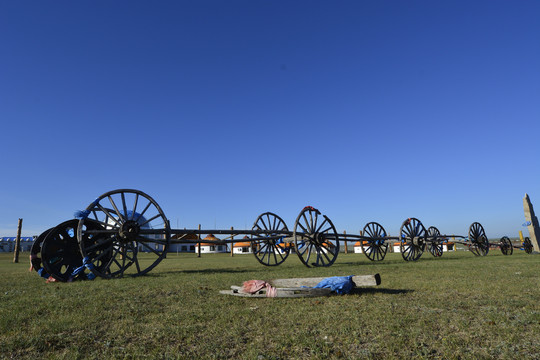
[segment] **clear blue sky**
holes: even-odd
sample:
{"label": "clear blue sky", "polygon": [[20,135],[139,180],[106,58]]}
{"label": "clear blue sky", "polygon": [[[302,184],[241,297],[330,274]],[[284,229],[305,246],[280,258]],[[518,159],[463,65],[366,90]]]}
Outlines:
{"label": "clear blue sky", "polygon": [[338,230],[357,233],[368,221],[378,221],[393,235],[406,217],[417,217],[427,226],[436,225],[442,233],[465,234],[473,221],[482,222],[489,236],[516,236],[524,220],[522,198],[527,191],[540,213],[540,1],[243,1],[5,1],[0,4],[0,114],[2,130],[0,197],[0,236],[15,236],[18,217],[24,219],[23,235],[35,235],[69,218],[104,192],[119,188],[137,188],[155,197],[174,227],[249,228],[260,212],[272,211],[283,217],[291,229],[298,212],[306,205],[315,206],[332,219]]}

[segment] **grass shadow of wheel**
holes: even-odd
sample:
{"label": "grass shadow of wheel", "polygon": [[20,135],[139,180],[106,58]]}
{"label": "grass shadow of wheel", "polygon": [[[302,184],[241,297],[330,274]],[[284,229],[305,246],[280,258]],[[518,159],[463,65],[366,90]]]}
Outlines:
{"label": "grass shadow of wheel", "polygon": [[[362,260],[358,261],[339,262],[339,260],[336,261],[334,266],[344,265],[361,266],[369,266],[390,265],[394,265],[400,263],[407,263],[402,259],[387,259],[380,261],[370,261],[366,259],[366,261]],[[431,256],[427,257],[423,257],[415,261],[411,261],[408,263],[415,263],[427,261],[450,261],[459,260],[459,258],[453,257],[436,257]]]}
{"label": "grass shadow of wheel", "polygon": [[374,294],[382,294],[395,295],[406,294],[414,292],[414,290],[410,289],[399,289],[377,288],[370,288],[358,287],[360,288],[355,288],[351,290],[350,294],[353,295]]}
{"label": "grass shadow of wheel", "polygon": [[233,269],[215,268],[217,269],[212,269],[190,270],[171,270],[161,271],[158,273],[152,273],[144,275],[146,277],[160,277],[167,274],[204,274],[227,273],[254,273],[265,272],[266,268],[261,268],[260,270],[248,269],[250,270],[242,269]]}

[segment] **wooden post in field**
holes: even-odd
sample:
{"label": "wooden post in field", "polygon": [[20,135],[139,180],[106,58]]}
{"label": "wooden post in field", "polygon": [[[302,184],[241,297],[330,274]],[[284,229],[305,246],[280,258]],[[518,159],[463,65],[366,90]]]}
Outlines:
{"label": "wooden post in field", "polygon": [[17,263],[19,262],[20,242],[22,226],[22,222],[23,220],[24,219],[20,218],[18,220],[18,227],[16,239],[15,244],[13,263]]}
{"label": "wooden post in field", "polygon": [[[199,233],[198,236],[198,257],[201,257],[201,238]],[[199,232],[201,230],[201,226],[199,223],[198,228]]]}
{"label": "wooden post in field", "polygon": [[[164,258],[168,257],[167,256],[167,252],[169,251],[169,248],[167,248],[166,252],[165,249],[166,245],[165,244],[163,245],[162,246],[164,254]],[[167,223],[170,231],[170,221],[171,220],[167,219]],[[165,234],[161,237],[166,240],[166,236]],[[170,241],[169,244],[170,246]]]}
{"label": "wooden post in field", "polygon": [[525,194],[525,197],[523,198],[525,218],[527,222],[527,228],[529,233],[529,237],[533,246],[534,251],[539,254],[540,250],[540,227],[538,219],[535,215],[534,211],[533,206],[529,198],[528,194]]}
{"label": "wooden post in field", "polygon": [[[231,250],[230,248],[231,256],[232,258],[234,255],[233,249],[234,247],[234,242],[229,243],[231,244]],[[231,235],[231,240],[234,240],[234,235]],[[231,227],[231,231],[235,230],[233,229],[235,228]]]}
{"label": "wooden post in field", "polygon": [[[346,237],[345,238],[345,242],[344,240],[345,248],[345,254],[348,254],[348,249]],[[343,234],[346,235],[346,231],[344,229]]]}

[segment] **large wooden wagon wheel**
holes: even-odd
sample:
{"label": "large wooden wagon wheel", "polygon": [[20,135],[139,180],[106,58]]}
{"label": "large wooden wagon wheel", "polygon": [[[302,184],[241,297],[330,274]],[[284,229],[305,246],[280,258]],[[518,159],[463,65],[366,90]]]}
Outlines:
{"label": "large wooden wagon wheel", "polygon": [[308,206],[303,209],[296,220],[293,235],[296,251],[302,263],[308,267],[331,266],[336,259],[339,253],[339,238],[336,230],[332,222],[326,215],[321,215],[318,209]]}
{"label": "large wooden wagon wheel", "polygon": [[443,254],[443,240],[440,236],[440,232],[436,227],[432,226],[428,228],[427,233],[427,243],[428,251],[435,257],[441,257]]}
{"label": "large wooden wagon wheel", "polygon": [[383,237],[386,237],[386,232],[384,228],[379,224],[375,222],[368,222],[363,229],[362,236],[369,238],[366,240],[361,242],[362,249],[367,258],[373,261],[381,261],[384,259],[388,249],[388,245]]}
{"label": "large wooden wagon wheel", "polygon": [[469,239],[471,243],[469,245],[469,250],[476,256],[486,256],[489,251],[489,241],[485,233],[483,226],[479,222],[474,222],[469,229]]}
{"label": "large wooden wagon wheel", "polygon": [[417,261],[421,256],[425,248],[425,244],[426,230],[422,223],[417,218],[409,218],[402,223],[400,230],[400,237],[401,241],[400,245],[400,249],[402,256],[405,261]]}
{"label": "large wooden wagon wheel", "polygon": [[[74,276],[72,272],[83,265],[83,261],[76,236],[76,232],[79,220],[73,219],[64,222],[49,231],[42,244],[41,249],[41,256],[44,268],[47,273],[58,281],[64,282],[82,278],[86,274],[82,271]],[[89,220],[85,222],[85,227],[90,230],[99,230],[104,229],[99,223]],[[86,241],[89,233],[85,232],[83,240]]]}
{"label": "large wooden wagon wheel", "polygon": [[502,254],[507,255],[512,255],[513,253],[513,246],[511,241],[507,236],[503,236],[500,240],[500,242],[499,246],[502,253]]}
{"label": "large wooden wagon wheel", "polygon": [[[98,276],[109,278],[121,277],[125,275],[136,276],[145,274],[155,267],[166,255],[170,242],[170,225],[162,210],[155,200],[141,191],[129,189],[121,189],[108,192],[102,195],[89,205],[82,215],[77,228],[77,234],[82,255],[93,265],[92,271]],[[97,222],[105,229],[96,231],[83,228],[89,219]],[[93,235],[89,241],[83,241],[86,233]]]}
{"label": "large wooden wagon wheel", "polygon": [[267,266],[277,266],[284,262],[289,255],[291,243],[285,243],[282,238],[276,239],[275,237],[281,234],[288,232],[287,224],[277,215],[270,212],[267,212],[260,215],[255,221],[252,230],[256,230],[273,231],[270,233],[262,233],[258,235],[252,235],[252,238],[270,237],[267,239],[256,239],[251,241],[252,252],[260,263]]}
{"label": "large wooden wagon wheel", "polygon": [[524,250],[527,254],[531,254],[533,250],[532,242],[531,241],[529,237],[525,237],[523,243],[523,248]]}

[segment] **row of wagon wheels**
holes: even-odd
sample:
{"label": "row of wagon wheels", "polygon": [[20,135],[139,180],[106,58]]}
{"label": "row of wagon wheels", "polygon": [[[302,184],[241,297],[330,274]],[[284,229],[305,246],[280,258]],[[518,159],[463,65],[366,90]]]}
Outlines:
{"label": "row of wagon wheels", "polygon": [[308,267],[331,266],[335,261],[339,253],[339,236],[331,220],[315,208],[308,206],[301,211],[296,220],[292,235],[293,242],[285,240],[286,236],[281,234],[289,234],[290,232],[285,223],[278,215],[269,212],[261,214],[256,220],[252,230],[265,232],[259,235],[252,235],[252,252],[260,263],[267,266],[277,266],[284,262],[291,252],[295,251],[303,264]]}
{"label": "row of wagon wheels", "polygon": [[[76,218],[62,223],[42,233],[34,242],[31,254],[32,267],[44,277],[52,276],[56,281],[68,281],[99,276],[105,278],[115,278],[127,275],[136,276],[146,274],[165,258],[171,239],[170,225],[161,208],[153,198],[138,190],[122,189],[108,192],[99,197],[83,211],[78,212]],[[334,263],[339,253],[339,239],[336,229],[329,218],[313,207],[305,207],[296,219],[294,228],[291,233],[285,223],[279,216],[269,212],[260,215],[253,224],[252,233],[260,229],[260,234],[252,236],[252,250],[259,262],[268,266],[275,266],[284,262],[293,247],[302,263],[308,267],[330,266]]]}
{"label": "row of wagon wheels", "polygon": [[[405,261],[415,261],[419,259],[426,249],[435,257],[440,257],[443,253],[443,246],[446,240],[440,233],[436,227],[432,226],[426,230],[423,224],[417,218],[409,218],[403,222],[400,228],[399,240],[400,252]],[[364,254],[372,261],[380,261],[384,259],[388,249],[388,244],[386,240],[386,232],[382,226],[375,222],[370,222],[363,228],[363,236],[370,238],[362,242],[362,249]],[[469,229],[469,242],[467,243],[472,253],[478,256],[483,256],[487,255],[490,246],[484,230],[481,224],[474,222]]]}
{"label": "row of wagon wheels", "polygon": [[[100,196],[85,209],[77,214],[76,219],[68,220],[42,233],[35,241],[31,253],[32,266],[44,277],[52,276],[56,281],[68,281],[98,276],[108,278],[145,275],[165,258],[171,241],[171,231],[169,223],[162,209],[152,197],[138,190],[122,189],[108,192]],[[331,220],[317,209],[307,206],[299,213],[292,232],[279,216],[270,212],[263,213],[253,222],[251,243],[252,252],[260,263],[267,266],[277,266],[284,262],[291,252],[295,252],[306,267],[323,267],[333,265],[339,253],[340,238]],[[399,238],[401,255],[405,261],[417,261],[426,249],[437,258],[442,255],[444,240],[436,227],[426,229],[417,218],[409,218],[401,225]],[[362,246],[364,254],[372,261],[382,261],[388,250],[388,236],[384,228],[376,222],[370,222],[364,228]],[[468,244],[472,253],[478,256],[486,255],[490,245],[481,224],[473,223],[469,229]],[[506,254],[512,254],[513,248],[510,239],[501,239],[501,250]]]}

